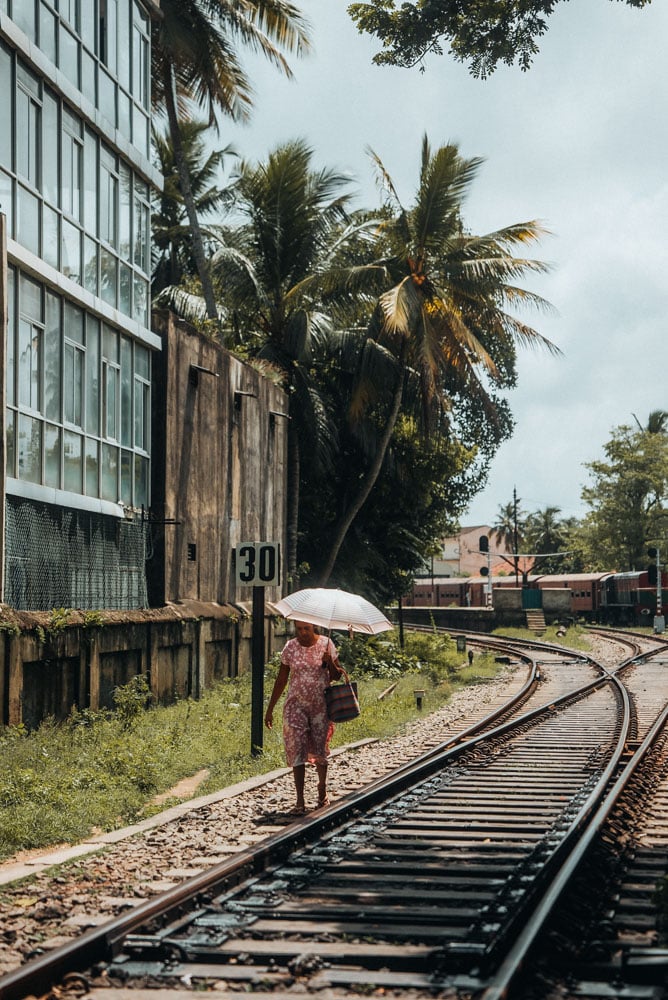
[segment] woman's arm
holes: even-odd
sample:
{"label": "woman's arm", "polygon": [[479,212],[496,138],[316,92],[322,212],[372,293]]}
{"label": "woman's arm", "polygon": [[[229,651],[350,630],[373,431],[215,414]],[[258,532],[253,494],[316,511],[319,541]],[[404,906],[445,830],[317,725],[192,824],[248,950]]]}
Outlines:
{"label": "woman's arm", "polygon": [[343,671],[339,662],[336,649],[331,639],[328,639],[327,646],[323,658],[323,666],[328,669],[330,681],[338,680],[341,676]]}
{"label": "woman's arm", "polygon": [[289,666],[282,662],[275,680],[273,689],[265,715],[265,724],[268,729],[272,729],[273,725],[273,710],[277,702],[283,693],[288,682],[289,676]]}

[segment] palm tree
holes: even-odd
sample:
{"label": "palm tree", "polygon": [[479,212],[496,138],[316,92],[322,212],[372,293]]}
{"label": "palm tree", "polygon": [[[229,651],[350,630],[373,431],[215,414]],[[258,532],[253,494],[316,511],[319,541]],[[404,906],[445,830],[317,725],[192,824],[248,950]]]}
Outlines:
{"label": "palm tree", "polygon": [[[512,566],[513,564],[517,583],[519,574],[519,562],[518,553],[524,538],[525,524],[525,516],[520,506],[521,502],[514,489],[512,502],[498,507],[497,518],[493,528],[498,543],[503,543],[506,549],[513,553]],[[511,562],[504,557],[504,561]]]}
{"label": "palm tree", "polygon": [[662,410],[655,410],[650,412],[646,426],[642,425],[635,414],[632,414],[640,432],[655,434],[665,433],[668,429],[668,411]]}
{"label": "palm tree", "polygon": [[535,242],[544,231],[537,222],[521,223],[481,237],[467,233],[462,222],[462,201],[476,174],[481,160],[461,158],[457,146],[449,143],[432,152],[426,135],[423,140],[419,185],[412,209],[403,208],[391,179],[378,156],[372,153],[391,211],[380,232],[389,252],[382,262],[392,286],[382,294],[369,326],[369,348],[365,354],[354,411],[360,415],[378,393],[378,352],[394,361],[392,373],[387,381],[385,429],[378,442],[376,453],[353,499],[340,516],[319,583],[328,582],[345,535],[371,492],[385,459],[410,378],[417,386],[421,400],[425,433],[434,425],[445,425],[454,395],[465,394],[478,400],[493,423],[497,415],[494,400],[483,379],[500,386],[505,381],[504,367],[512,366],[516,345],[540,345],[557,354],[557,347],[505,310],[510,305],[548,306],[545,301],[510,282],[529,274],[548,270],[543,262],[511,256],[516,246]]}
{"label": "palm tree", "polygon": [[547,506],[528,515],[525,524],[525,531],[528,548],[538,557],[536,565],[542,573],[557,573],[562,571],[564,555],[559,554],[567,545],[568,526],[564,520],[558,517],[561,511],[560,507],[552,506]]}
{"label": "palm tree", "polygon": [[200,279],[208,318],[218,319],[217,307],[191,185],[187,160],[181,139],[180,119],[187,117],[189,104],[193,103],[207,110],[210,125],[215,123],[217,110],[235,119],[247,119],[251,105],[251,87],[239,61],[235,45],[240,42],[265,56],[284,73],[290,76],[290,69],[281,51],[299,54],[309,47],[307,28],[297,8],[284,0],[161,0],[161,17],[153,22],[152,49],[153,102],[157,108],[166,112],[180,186],[191,230],[192,252]]}
{"label": "palm tree", "polygon": [[328,450],[334,446],[335,432],[325,399],[318,387],[316,369],[319,361],[330,356],[336,334],[330,311],[322,309],[323,294],[335,305],[337,293],[349,296],[355,269],[339,265],[344,247],[368,227],[368,223],[354,224],[347,215],[349,177],[330,169],[313,170],[313,153],[306,143],[298,139],[276,148],[262,164],[241,163],[235,189],[236,207],[246,222],[229,234],[228,243],[212,257],[212,271],[224,292],[226,305],[246,341],[247,351],[282,372],[289,400],[288,445],[288,574],[296,582],[300,467],[304,455],[311,466],[328,465]]}
{"label": "palm tree", "polygon": [[[153,271],[152,292],[154,296],[167,287],[178,285],[184,276],[196,274],[196,267],[193,259],[189,225],[175,161],[174,152],[170,137],[154,129],[152,139],[160,170],[164,180],[163,188],[155,201],[152,216],[152,246],[155,253]],[[198,219],[220,212],[229,198],[229,192],[216,186],[216,180],[223,165],[224,157],[232,152],[229,147],[206,154],[203,134],[209,126],[203,121],[181,122],[180,133]],[[203,230],[203,236],[213,238],[216,234]]]}

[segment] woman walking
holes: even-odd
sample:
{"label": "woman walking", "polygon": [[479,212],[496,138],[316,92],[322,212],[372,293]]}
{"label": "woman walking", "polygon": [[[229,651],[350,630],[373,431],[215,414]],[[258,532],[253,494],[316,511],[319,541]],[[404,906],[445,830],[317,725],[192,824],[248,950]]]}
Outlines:
{"label": "woman walking", "polygon": [[327,714],[324,692],[330,681],[339,678],[342,672],[335,647],[331,639],[317,634],[313,624],[296,621],[296,637],[287,642],[281,654],[281,663],[265,715],[265,724],[269,729],[273,729],[273,710],[289,682],[288,693],[283,712],[283,734],[287,764],[292,767],[296,792],[295,814],[300,815],[306,812],[304,795],[305,777],[305,766],[307,762],[315,764],[318,776],[318,807],[328,805],[327,782],[329,747],[334,727]]}

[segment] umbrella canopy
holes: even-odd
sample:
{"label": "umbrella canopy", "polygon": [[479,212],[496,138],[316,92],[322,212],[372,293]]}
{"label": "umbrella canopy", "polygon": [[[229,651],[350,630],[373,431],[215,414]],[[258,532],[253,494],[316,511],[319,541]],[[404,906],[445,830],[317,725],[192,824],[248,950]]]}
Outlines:
{"label": "umbrella canopy", "polygon": [[294,592],[271,606],[286,619],[304,621],[328,630],[334,629],[349,630],[370,634],[376,634],[393,628],[393,624],[372,604],[361,596],[337,589],[307,588]]}

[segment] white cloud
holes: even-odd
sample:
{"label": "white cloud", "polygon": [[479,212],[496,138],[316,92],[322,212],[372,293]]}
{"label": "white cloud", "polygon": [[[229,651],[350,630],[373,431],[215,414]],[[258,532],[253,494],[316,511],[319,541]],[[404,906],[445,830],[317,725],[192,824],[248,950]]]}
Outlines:
{"label": "white cloud", "polygon": [[304,4],[315,28],[315,54],[295,65],[296,82],[290,83],[254,59],[248,69],[256,85],[256,111],[250,127],[221,126],[221,143],[232,140],[245,157],[260,159],[279,142],[302,135],[312,144],[321,162],[354,173],[362,202],[373,205],[377,198],[366,145],[378,151],[407,203],[416,185],[421,134],[427,132],[433,144],[454,139],[464,155],[485,158],[466,207],[466,223],[481,233],[517,221],[540,218],[552,232],[534,254],[555,264],[551,274],[532,281],[531,287],[555,305],[558,315],[528,319],[563,349],[564,358],[524,353],[519,361],[519,387],[508,397],[518,425],[512,440],[503,446],[495,460],[489,486],[470,508],[470,522],[488,522],[511,497],[514,484],[528,509],[554,504],[568,513],[581,513],[580,490],[588,475],[582,463],[598,458],[614,426],[668,405],[666,389],[668,292],[668,185],[666,181],[668,100],[665,69],[665,40],[668,36],[668,4],[656,2],[639,11],[608,0],[587,0],[586,4],[558,4],[531,71],[502,67],[486,81],[475,80],[447,56],[428,59],[425,72],[373,67],[374,41],[359,35],[345,13],[346,4]]}

